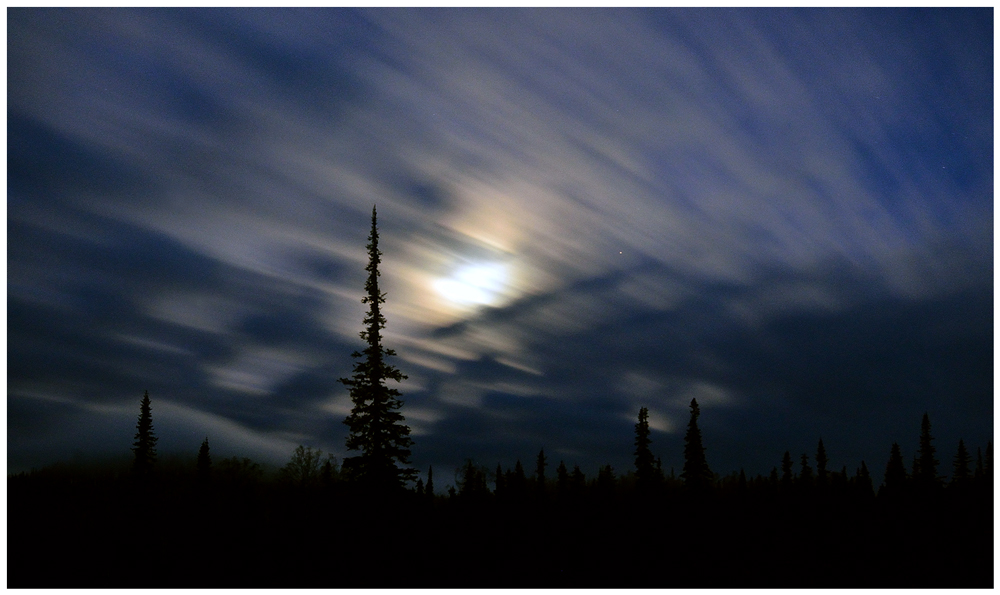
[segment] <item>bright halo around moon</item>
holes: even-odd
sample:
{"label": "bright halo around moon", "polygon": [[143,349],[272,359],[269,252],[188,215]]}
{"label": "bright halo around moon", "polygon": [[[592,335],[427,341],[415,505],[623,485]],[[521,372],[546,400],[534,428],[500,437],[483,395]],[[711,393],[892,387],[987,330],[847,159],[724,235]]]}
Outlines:
{"label": "bright halo around moon", "polygon": [[498,303],[508,282],[508,273],[506,265],[499,263],[478,263],[465,265],[455,271],[451,277],[440,279],[434,282],[434,287],[441,296],[457,305],[466,306],[493,305]]}

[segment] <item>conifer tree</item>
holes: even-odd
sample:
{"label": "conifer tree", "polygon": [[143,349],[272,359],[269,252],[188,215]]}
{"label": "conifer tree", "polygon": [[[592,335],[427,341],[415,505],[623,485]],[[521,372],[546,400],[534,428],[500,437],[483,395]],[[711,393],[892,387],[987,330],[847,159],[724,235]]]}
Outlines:
{"label": "conifer tree", "polygon": [[885,493],[890,494],[899,492],[903,490],[906,484],[907,476],[899,444],[894,442],[891,447],[890,456],[885,472],[884,485]]}
{"label": "conifer tree", "polygon": [[685,437],[684,457],[685,461],[681,476],[688,488],[699,490],[710,487],[713,480],[713,475],[707,463],[700,430],[696,422],[701,412],[695,398],[690,402],[691,415]]}
{"label": "conifer tree", "polygon": [[434,495],[433,474],[433,470],[432,466],[429,466],[426,485],[425,490],[426,496],[428,500],[433,501]]}
{"label": "conifer tree", "polygon": [[615,493],[616,477],[612,466],[609,464],[599,468],[598,476],[596,482],[596,489],[599,497],[606,502],[614,498]]}
{"label": "conifer tree", "polygon": [[933,439],[931,435],[931,426],[928,415],[926,412],[922,418],[920,439],[917,462],[914,474],[914,478],[919,485],[924,488],[933,487],[939,484],[939,479],[937,475],[937,469],[938,461],[935,457],[935,448],[932,443]]}
{"label": "conifer tree", "polygon": [[410,429],[404,422],[404,417],[400,411],[402,404],[400,390],[386,386],[388,380],[401,381],[407,377],[385,359],[396,354],[394,350],[385,348],[382,343],[382,330],[386,322],[380,307],[385,301],[385,294],[380,291],[378,282],[381,253],[378,247],[377,214],[373,206],[371,230],[367,247],[369,255],[368,276],[365,285],[366,296],[361,301],[369,305],[369,311],[362,321],[366,328],[358,334],[367,345],[363,352],[354,352],[351,356],[357,359],[352,377],[339,379],[350,391],[353,409],[344,422],[351,429],[345,443],[349,451],[360,451],[360,455],[344,459],[343,467],[349,477],[372,489],[393,490],[401,488],[404,481],[414,479],[416,471],[408,467],[411,446]]}
{"label": "conifer tree", "polygon": [[828,481],[828,477],[827,466],[828,460],[825,448],[822,439],[819,439],[816,456],[817,469],[816,478],[817,486],[821,489],[826,488]]}
{"label": "conifer tree", "polygon": [[208,438],[206,437],[201,446],[198,453],[196,466],[197,472],[197,478],[200,483],[206,483],[210,480],[211,472],[211,461]]}
{"label": "conifer tree", "polygon": [[574,469],[571,476],[571,482],[572,492],[575,498],[581,497],[586,487],[586,480],[585,475],[580,468],[579,465],[574,465]]}
{"label": "conifer tree", "polygon": [[510,481],[507,482],[514,497],[519,498],[523,497],[526,489],[526,476],[522,465],[519,459],[517,459],[513,473],[511,474]]}
{"label": "conifer tree", "polygon": [[539,453],[536,460],[536,472],[535,476],[536,486],[536,492],[539,497],[543,497],[545,493],[545,476],[546,458],[544,452],[544,448],[542,448]]}
{"label": "conifer tree", "polygon": [[869,471],[864,460],[861,460],[861,466],[856,473],[856,486],[859,494],[863,497],[870,497],[874,495],[873,485]]}
{"label": "conifer tree", "polygon": [[812,470],[808,462],[809,458],[806,453],[802,453],[800,458],[801,464],[801,468],[799,478],[799,485],[805,488],[809,488],[812,486],[813,478]]}
{"label": "conifer tree", "polygon": [[653,486],[655,475],[654,459],[650,447],[651,442],[647,408],[643,407],[639,409],[638,421],[635,425],[635,451],[634,451],[636,471],[637,486],[640,491],[646,492]]}
{"label": "conifer tree", "polygon": [[469,500],[475,500],[485,496],[488,492],[486,481],[486,474],[485,470],[477,466],[472,459],[466,459],[466,463],[461,469],[462,473],[462,477],[459,482],[459,490],[458,495]]}
{"label": "conifer tree", "polygon": [[505,487],[504,477],[500,463],[499,462],[496,469],[495,482],[495,495],[499,498],[505,496],[506,486]]}
{"label": "conifer tree", "polygon": [[965,483],[970,477],[971,456],[969,455],[962,439],[960,439],[958,445],[957,451],[954,460],[952,481],[952,485],[959,485]]}
{"label": "conifer tree", "polygon": [[155,446],[158,439],[155,435],[152,422],[150,399],[146,390],[140,405],[140,414],[138,418],[132,451],[134,452],[133,473],[138,477],[148,477],[152,472],[153,466],[156,460],[156,451]]}
{"label": "conifer tree", "polygon": [[332,454],[328,454],[322,465],[320,475],[320,481],[323,486],[330,486],[339,474],[336,463],[336,457],[333,457]]}
{"label": "conifer tree", "polygon": [[560,464],[557,468],[557,495],[560,500],[565,500],[568,493],[569,481],[569,475],[567,467],[565,465],[564,461],[560,460]]}
{"label": "conifer tree", "polygon": [[784,490],[788,490],[792,485],[794,477],[793,472],[793,463],[789,451],[786,451],[782,460],[782,466],[781,485]]}

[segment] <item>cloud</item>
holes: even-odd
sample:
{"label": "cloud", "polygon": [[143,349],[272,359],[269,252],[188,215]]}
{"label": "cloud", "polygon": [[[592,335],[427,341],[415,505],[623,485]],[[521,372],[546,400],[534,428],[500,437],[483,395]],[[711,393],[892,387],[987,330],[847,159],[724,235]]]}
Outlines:
{"label": "cloud", "polygon": [[[340,453],[346,393],[336,380],[349,372],[364,311],[361,299],[372,203],[378,203],[383,290],[388,293],[386,343],[399,351],[420,444],[414,459],[447,466],[465,457],[533,456],[540,446],[625,470],[637,406],[649,406],[664,448],[676,453],[691,397],[704,401],[705,434],[730,452],[755,452],[712,463],[766,466],[780,443],[808,440],[836,425],[849,458],[882,446],[857,411],[873,410],[886,434],[945,392],[985,382],[992,275],[992,34],[987,10],[341,10],[12,9],[9,14],[8,211],[9,393],[58,396],[57,400],[17,399],[7,421],[13,460],[46,445],[33,431],[73,423],[76,404],[128,408],[144,388],[174,406],[178,423],[249,436],[261,453],[306,440]],[[465,265],[502,262],[509,278],[490,307],[461,307],[434,287]],[[983,436],[987,398],[977,393],[936,413]],[[79,442],[112,422],[90,411]]]}

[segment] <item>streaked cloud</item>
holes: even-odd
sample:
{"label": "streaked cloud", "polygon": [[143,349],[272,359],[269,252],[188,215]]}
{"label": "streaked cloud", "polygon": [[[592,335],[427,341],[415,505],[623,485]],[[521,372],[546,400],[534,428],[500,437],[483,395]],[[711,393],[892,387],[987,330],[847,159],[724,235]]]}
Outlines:
{"label": "streaked cloud", "polygon": [[[361,302],[371,205],[378,203],[389,346],[397,348],[418,441],[416,463],[455,465],[467,456],[529,457],[540,447],[626,468],[636,406],[649,406],[667,449],[684,427],[689,398],[703,402],[708,437],[782,445],[840,423],[845,458],[883,445],[847,410],[860,404],[885,412],[881,428],[934,407],[960,431],[987,435],[988,394],[946,404],[941,393],[987,384],[992,296],[992,30],[989,10],[566,9],[286,10],[174,9],[10,9],[8,16],[8,397],[11,461],[45,444],[34,428],[71,424],[77,404],[106,408],[83,427],[126,429],[144,389],[192,436],[210,430],[276,460],[301,441],[342,456],[346,395],[336,379],[349,373],[364,307]],[[753,461],[732,461],[765,472],[770,450]],[[869,368],[851,350],[880,362]]]}

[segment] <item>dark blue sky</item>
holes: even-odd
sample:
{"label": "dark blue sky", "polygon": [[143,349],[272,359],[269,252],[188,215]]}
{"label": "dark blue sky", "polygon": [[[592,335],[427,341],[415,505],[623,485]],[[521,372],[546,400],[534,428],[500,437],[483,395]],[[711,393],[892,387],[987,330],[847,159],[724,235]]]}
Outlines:
{"label": "dark blue sky", "polygon": [[811,453],[822,436],[834,469],[867,463],[880,478],[893,440],[912,458],[923,412],[930,414],[945,475],[959,438],[984,449],[993,429],[993,9],[932,10],[363,10],[8,9],[8,270],[7,465],[11,472],[79,456],[128,455],[142,392],[149,389],[161,452],[195,453],[206,435],[216,457],[239,455],[281,465],[301,443],[343,456],[349,398],[336,379],[349,374],[361,324],[366,235],[372,203],[379,204],[388,346],[397,350],[415,466],[433,465],[442,484],[467,456],[491,468],[531,462],[543,446],[553,467],[562,459],[592,475],[600,463],[631,470],[633,427],[639,407],[649,407],[654,453],[679,471],[689,400],[698,398],[709,463],[716,472],[768,473],[786,451]]}

